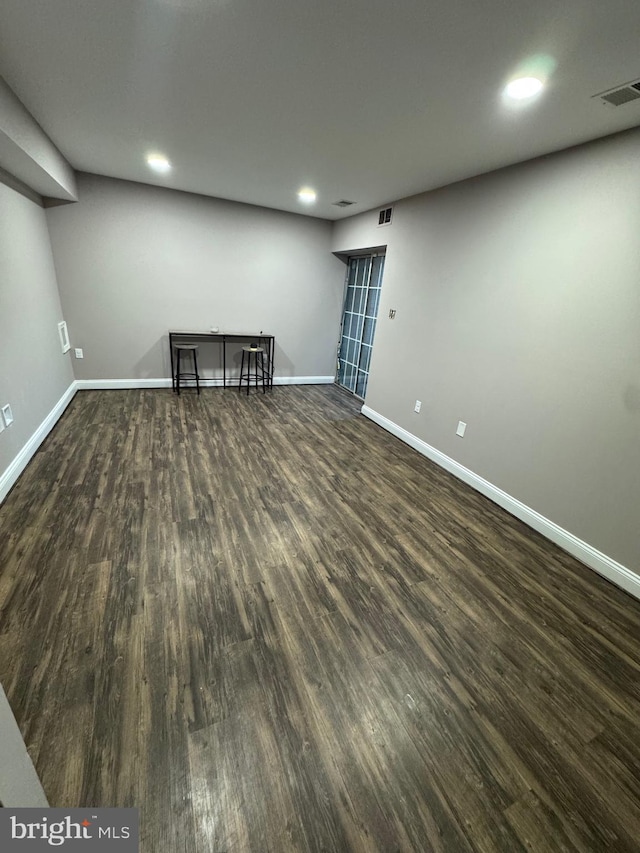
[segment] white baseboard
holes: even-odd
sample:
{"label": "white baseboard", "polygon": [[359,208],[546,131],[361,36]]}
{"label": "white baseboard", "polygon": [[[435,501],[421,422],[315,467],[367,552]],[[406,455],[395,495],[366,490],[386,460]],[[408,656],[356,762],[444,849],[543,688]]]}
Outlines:
{"label": "white baseboard", "polygon": [[640,600],[640,576],[558,525],[436,449],[385,417],[363,404],[362,414],[376,423],[428,458],[496,503],[604,577]]}
{"label": "white baseboard", "polygon": [[[76,385],[79,390],[136,389],[172,388],[171,378],[158,378],[156,379],[129,379],[107,380],[98,379],[90,380],[77,380]],[[330,384],[334,382],[334,376],[304,376],[298,377],[276,376],[273,381],[273,385],[310,384]],[[200,386],[205,387],[222,387],[223,383],[221,378],[205,378],[200,380]],[[227,379],[227,387],[237,387],[237,379]]]}
{"label": "white baseboard", "polygon": [[335,380],[335,376],[315,376],[289,377],[282,376],[280,377],[274,377],[274,385],[287,385],[326,384],[332,384]]}
{"label": "white baseboard", "polygon": [[75,395],[77,388],[77,383],[73,382],[12,462],[0,477],[0,503],[2,503],[20,475],[53,427],[57,422]]}
{"label": "white baseboard", "polygon": [[77,390],[103,390],[136,389],[171,388],[171,379],[167,378],[159,379],[119,379],[115,380],[105,379],[100,379],[76,380]]}

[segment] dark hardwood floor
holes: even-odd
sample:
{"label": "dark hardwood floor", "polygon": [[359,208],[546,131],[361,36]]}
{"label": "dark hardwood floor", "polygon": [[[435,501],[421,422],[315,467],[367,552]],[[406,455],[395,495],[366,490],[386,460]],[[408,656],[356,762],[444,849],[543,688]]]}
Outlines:
{"label": "dark hardwood floor", "polygon": [[80,392],[0,509],[0,676],[52,806],[139,806],[143,853],[224,853],[306,851],[640,851],[640,604],[358,414],[358,403],[333,386],[280,387],[267,395],[212,389],[175,398],[169,390]]}

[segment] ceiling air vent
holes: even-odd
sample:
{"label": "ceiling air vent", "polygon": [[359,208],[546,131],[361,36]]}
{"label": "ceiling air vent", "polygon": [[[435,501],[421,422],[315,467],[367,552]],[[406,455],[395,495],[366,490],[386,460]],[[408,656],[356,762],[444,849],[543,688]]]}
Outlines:
{"label": "ceiling air vent", "polygon": [[640,100],[640,80],[619,86],[614,89],[603,92],[593,96],[600,98],[603,102],[616,107],[635,100]]}
{"label": "ceiling air vent", "polygon": [[343,208],[350,206],[356,203],[356,202],[349,200],[342,199],[333,203],[333,206],[337,206]]}
{"label": "ceiling air vent", "polygon": [[380,210],[379,214],[378,223],[379,226],[391,224],[393,208],[389,207],[384,209]]}

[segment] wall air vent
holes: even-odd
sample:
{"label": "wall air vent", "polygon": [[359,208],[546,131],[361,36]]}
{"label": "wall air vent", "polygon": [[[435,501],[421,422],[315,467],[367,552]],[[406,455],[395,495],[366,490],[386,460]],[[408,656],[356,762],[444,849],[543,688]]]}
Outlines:
{"label": "wall air vent", "polygon": [[392,219],[393,207],[389,207],[379,211],[378,224],[379,226],[391,224]]}
{"label": "wall air vent", "polygon": [[342,199],[333,203],[333,206],[337,206],[343,208],[350,206],[356,203],[356,202],[349,200]]}
{"label": "wall air vent", "polygon": [[625,84],[598,94],[593,96],[600,99],[605,103],[612,106],[617,107],[632,101],[640,100],[640,80],[636,80]]}

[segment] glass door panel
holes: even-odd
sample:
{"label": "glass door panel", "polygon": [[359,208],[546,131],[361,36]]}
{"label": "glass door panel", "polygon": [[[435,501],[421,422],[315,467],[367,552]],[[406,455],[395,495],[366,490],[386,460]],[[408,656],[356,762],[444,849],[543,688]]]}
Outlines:
{"label": "glass door panel", "polygon": [[339,347],[337,379],[338,384],[360,397],[365,398],[381,288],[384,263],[384,255],[372,255],[350,258],[348,264],[341,336]]}

